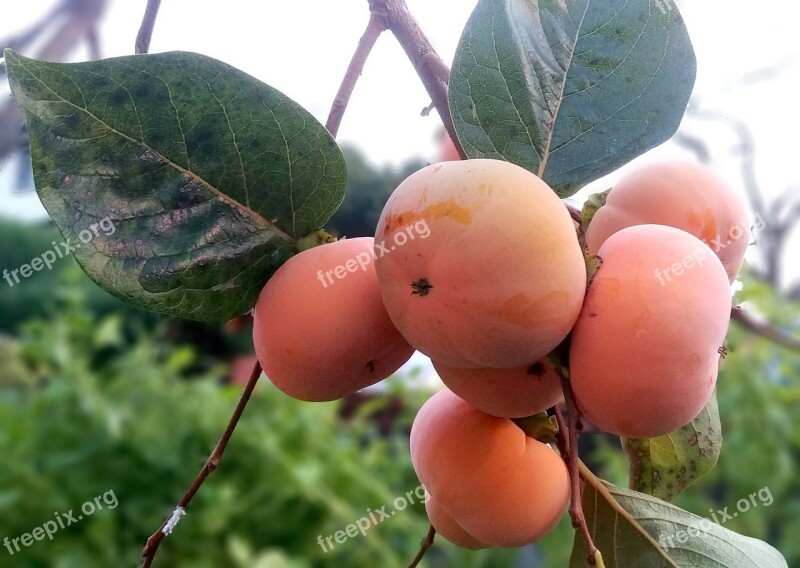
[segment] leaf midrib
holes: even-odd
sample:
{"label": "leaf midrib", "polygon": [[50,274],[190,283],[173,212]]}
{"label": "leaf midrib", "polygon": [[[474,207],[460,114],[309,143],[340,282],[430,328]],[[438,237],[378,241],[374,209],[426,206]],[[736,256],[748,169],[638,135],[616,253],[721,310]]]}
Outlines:
{"label": "leaf midrib", "polygon": [[565,66],[559,94],[555,111],[553,115],[552,123],[549,129],[547,141],[543,149],[543,154],[538,173],[537,174],[540,179],[544,179],[544,174],[550,157],[553,138],[561,106],[564,99],[564,92],[566,87],[567,79],[577,47],[578,42],[580,35],[591,0],[588,0],[580,21],[576,28],[576,33],[571,48],[569,58]]}

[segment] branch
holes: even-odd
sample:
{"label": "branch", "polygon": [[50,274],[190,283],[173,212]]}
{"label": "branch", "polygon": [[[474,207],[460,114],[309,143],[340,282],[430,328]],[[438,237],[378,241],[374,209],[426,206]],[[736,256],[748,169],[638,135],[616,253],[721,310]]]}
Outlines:
{"label": "branch", "polygon": [[420,550],[417,555],[408,568],[416,568],[427,552],[431,547],[433,545],[436,532],[435,528],[431,525],[427,534],[425,538],[422,542]]}
{"label": "branch", "polygon": [[449,68],[441,59],[409,11],[404,0],[368,0],[371,12],[381,15],[387,27],[395,36],[410,60],[427,91],[447,131],[454,143],[462,159],[467,158],[458,140],[449,110],[448,99]]}
{"label": "branch", "polygon": [[[579,464],[578,445],[578,434],[580,419],[580,415],[568,377],[558,365],[556,368],[560,376],[568,413],[568,423],[565,434],[559,434],[560,446],[564,444],[563,439],[567,437],[567,453],[562,456],[568,468],[571,488],[571,499],[569,511],[573,527],[581,533],[588,555],[587,561],[590,566],[602,565],[602,558],[599,551],[594,544],[584,515],[582,504],[582,490]],[[560,410],[556,414],[560,430],[564,427]]]}
{"label": "branch", "polygon": [[366,29],[360,40],[332,106],[325,126],[335,139],[337,135],[344,114],[357,82],[363,71],[366,61],[378,38],[386,28],[385,19],[377,12],[372,11]]}
{"label": "branch", "polygon": [[146,54],[149,50],[153,32],[156,21],[162,0],[148,0],[142,22],[136,38],[135,49],[135,54]]}
{"label": "branch", "polygon": [[731,319],[735,321],[750,331],[756,334],[764,337],[778,344],[793,350],[800,351],[800,339],[796,338],[747,312],[740,306],[733,305],[731,311]]}
{"label": "branch", "polygon": [[241,396],[234,412],[223,434],[189,489],[180,501],[172,516],[164,521],[157,531],[149,538],[141,554],[145,560],[143,568],[147,568],[151,566],[160,545],[166,536],[171,533],[177,522],[209,475],[216,470],[220,463],[223,455],[235,429],[252,395],[262,371],[261,365],[257,362],[254,367],[248,382]]}

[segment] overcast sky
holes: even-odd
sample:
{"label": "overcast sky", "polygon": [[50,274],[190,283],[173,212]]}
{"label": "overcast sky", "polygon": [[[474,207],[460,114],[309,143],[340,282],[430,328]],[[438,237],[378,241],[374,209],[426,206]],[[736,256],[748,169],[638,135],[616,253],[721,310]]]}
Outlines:
{"label": "overcast sky", "polygon": [[[164,0],[150,51],[189,50],[212,56],[242,69],[286,93],[324,122],[350,57],[368,19],[367,0],[228,0],[219,3],[206,0]],[[795,27],[800,15],[800,3],[788,0],[687,0],[677,2],[688,24],[698,58],[698,77],[694,96],[707,111],[728,113],[748,122],[756,137],[758,177],[765,195],[774,195],[793,183],[800,189],[800,176],[796,171],[800,114],[796,112],[800,79],[800,48]],[[435,153],[434,135],[441,123],[435,113],[424,119],[419,113],[430,101],[405,56],[393,37],[384,33],[373,52],[355,92],[340,131],[340,140],[358,144],[374,164],[399,163],[416,154],[431,160]],[[446,62],[452,61],[460,34],[476,0],[407,0],[410,8]],[[110,0],[100,33],[105,57],[131,54],[146,0]],[[732,151],[737,140],[724,122],[688,118],[683,123],[688,132],[701,135],[712,144],[717,170],[741,190],[738,164]],[[4,0],[0,25],[0,41],[39,19],[55,2],[51,0]],[[0,212],[15,216],[35,216],[43,214],[35,196],[14,194],[9,190],[16,167],[7,160],[0,174]],[[686,153],[669,142],[643,158],[648,160]],[[741,80],[779,63],[784,69],[775,77],[755,82]],[[619,176],[618,172],[588,189],[605,186]],[[86,59],[87,51],[83,48],[72,55],[73,60]],[[9,96],[3,85],[2,96]]]}

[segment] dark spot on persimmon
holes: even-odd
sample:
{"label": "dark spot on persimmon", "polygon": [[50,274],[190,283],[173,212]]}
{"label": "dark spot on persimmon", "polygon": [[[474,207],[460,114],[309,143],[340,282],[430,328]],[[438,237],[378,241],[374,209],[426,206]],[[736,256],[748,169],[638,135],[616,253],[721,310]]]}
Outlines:
{"label": "dark spot on persimmon", "polygon": [[529,367],[526,373],[530,375],[534,375],[540,377],[544,374],[545,370],[544,366],[541,362],[536,362]]}
{"label": "dark spot on persimmon", "polygon": [[416,280],[411,283],[412,291],[412,295],[427,296],[433,288],[433,287],[426,278],[421,278]]}

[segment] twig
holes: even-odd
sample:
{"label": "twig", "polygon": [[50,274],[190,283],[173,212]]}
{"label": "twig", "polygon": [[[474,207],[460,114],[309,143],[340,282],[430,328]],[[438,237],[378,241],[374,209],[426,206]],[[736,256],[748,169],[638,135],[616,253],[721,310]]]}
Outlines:
{"label": "twig", "polygon": [[338,131],[344,114],[357,82],[363,70],[370,53],[379,37],[386,28],[385,22],[380,13],[372,11],[365,32],[361,38],[344,77],[331,109],[325,126],[334,138],[338,135]]}
{"label": "twig", "polygon": [[156,21],[162,0],[148,0],[144,16],[139,30],[137,36],[135,44],[135,54],[146,54],[149,50],[153,32]]}
{"label": "twig", "polygon": [[428,532],[426,536],[422,542],[421,547],[417,555],[408,568],[416,568],[419,564],[427,552],[433,545],[436,532],[435,528],[431,525]]}
{"label": "twig", "polygon": [[449,68],[441,59],[409,10],[404,0],[368,0],[371,13],[379,13],[388,28],[397,39],[410,60],[427,91],[446,129],[457,149],[462,160],[467,158],[458,140],[449,110],[448,98]]}
{"label": "twig", "polygon": [[800,339],[796,338],[747,312],[741,306],[733,305],[731,311],[731,319],[735,321],[753,333],[760,335],[778,344],[793,350],[800,350]]}
{"label": "twig", "polygon": [[557,445],[562,456],[567,456],[569,453],[568,428],[562,412],[559,406],[557,405],[552,408],[558,426],[557,439]]}
{"label": "twig", "polygon": [[[567,453],[562,456],[569,470],[571,493],[571,501],[569,511],[573,527],[580,532],[585,544],[588,556],[588,564],[594,566],[598,565],[597,559],[601,555],[593,542],[584,514],[582,503],[582,488],[579,463],[578,442],[578,436],[579,412],[569,380],[565,373],[557,367],[561,380],[568,413],[568,425],[566,426],[568,442]],[[560,430],[563,426],[563,416],[559,423]],[[557,412],[556,416],[558,421],[561,412]]]}
{"label": "twig", "polygon": [[216,470],[220,463],[223,455],[235,429],[252,395],[262,371],[261,365],[257,362],[254,367],[249,380],[241,396],[234,412],[224,432],[189,489],[180,501],[174,512],[163,522],[159,528],[148,540],[141,555],[145,560],[142,568],[150,568],[161,543],[173,528],[209,475]]}

